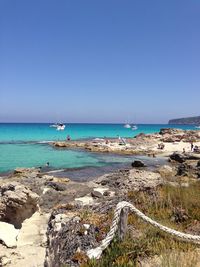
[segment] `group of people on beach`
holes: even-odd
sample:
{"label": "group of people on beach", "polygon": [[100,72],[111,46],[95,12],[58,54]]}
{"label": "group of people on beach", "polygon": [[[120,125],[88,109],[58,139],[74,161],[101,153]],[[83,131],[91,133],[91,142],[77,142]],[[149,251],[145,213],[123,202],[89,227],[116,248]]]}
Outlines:
{"label": "group of people on beach", "polygon": [[[200,153],[200,150],[198,146],[196,145],[194,146],[193,142],[190,142],[190,148],[191,152]],[[186,152],[185,148],[183,148],[183,154],[187,153]]]}
{"label": "group of people on beach", "polygon": [[195,147],[192,141],[191,144],[191,151],[193,152],[200,153],[200,150],[198,146],[196,144]]}

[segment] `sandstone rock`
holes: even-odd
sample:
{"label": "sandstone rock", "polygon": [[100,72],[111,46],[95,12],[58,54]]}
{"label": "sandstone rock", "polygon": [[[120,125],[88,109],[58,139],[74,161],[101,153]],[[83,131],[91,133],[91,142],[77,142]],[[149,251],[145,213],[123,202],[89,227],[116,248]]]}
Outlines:
{"label": "sandstone rock", "polygon": [[56,142],[52,144],[56,147],[66,147],[67,146],[65,142]]}
{"label": "sandstone rock", "polygon": [[122,173],[118,172],[106,175],[103,176],[98,179],[97,178],[97,183],[99,183],[102,185],[106,185],[108,186],[117,192],[117,194],[121,194],[123,195],[130,190],[145,190],[149,188],[154,188],[159,185],[163,184],[163,180],[160,175],[161,174],[148,171],[135,169],[132,169],[127,172]]}
{"label": "sandstone rock", "polygon": [[129,186],[126,186],[130,189],[137,190],[144,190],[157,187],[157,186],[162,184],[163,183],[163,179],[161,178],[160,174],[148,171],[142,171],[136,170],[132,169],[134,170],[130,170],[130,172],[127,185]]}
{"label": "sandstone rock", "polygon": [[26,187],[23,185],[16,182],[11,182],[13,183],[8,183],[1,186],[0,187],[0,220],[6,222],[14,224],[15,228],[20,228],[23,221],[25,219],[31,216],[37,209],[37,205],[39,198],[39,196],[31,191]]}
{"label": "sandstone rock", "polygon": [[134,160],[136,161],[132,162],[131,166],[132,164],[132,167],[137,167],[135,168],[140,167],[145,167],[145,165],[142,161],[138,160]]}
{"label": "sandstone rock", "polygon": [[0,240],[9,248],[11,248],[16,247],[17,243],[17,237],[19,233],[19,229],[15,229],[15,227],[11,224],[4,222],[0,222]]}
{"label": "sandstone rock", "polygon": [[14,174],[24,174],[39,173],[40,171],[40,169],[34,168],[17,168],[14,170]]}
{"label": "sandstone rock", "polygon": [[2,256],[4,257],[0,257],[0,266],[6,266],[11,263],[11,259],[6,256]]}
{"label": "sandstone rock", "polygon": [[161,176],[165,177],[169,176],[173,176],[174,175],[174,171],[172,167],[168,165],[163,165],[165,166],[161,166],[158,170],[158,172],[159,172]]}
{"label": "sandstone rock", "polygon": [[94,203],[94,201],[92,197],[86,195],[86,196],[78,198],[75,198],[75,202],[81,205],[90,205]]}
{"label": "sandstone rock", "polygon": [[20,229],[19,234],[17,240],[17,247],[23,247],[29,245],[36,245],[40,246],[41,245],[45,245],[46,239],[45,241],[46,236],[45,234],[47,229],[47,225],[50,215],[51,214],[40,214],[37,210],[31,217],[25,220],[24,221],[22,224],[22,228]]}
{"label": "sandstone rock", "polygon": [[98,191],[93,190],[91,193],[91,196],[95,198],[101,198],[104,196]]}

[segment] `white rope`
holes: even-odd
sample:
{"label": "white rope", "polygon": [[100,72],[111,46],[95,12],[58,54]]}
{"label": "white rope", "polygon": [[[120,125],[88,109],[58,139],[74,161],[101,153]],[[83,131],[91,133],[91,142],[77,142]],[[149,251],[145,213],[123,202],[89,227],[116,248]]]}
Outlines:
{"label": "white rope", "polygon": [[108,246],[114,237],[116,232],[117,231],[120,219],[121,211],[125,208],[129,208],[130,211],[135,213],[138,217],[154,226],[159,229],[173,236],[184,240],[185,241],[196,243],[200,244],[200,236],[188,234],[183,233],[170,228],[162,225],[153,220],[140,211],[133,205],[127,202],[123,201],[118,203],[114,212],[114,216],[110,230],[107,235],[102,241],[99,247],[92,249],[91,249],[87,251],[87,255],[90,259],[93,258],[99,259],[102,253]]}

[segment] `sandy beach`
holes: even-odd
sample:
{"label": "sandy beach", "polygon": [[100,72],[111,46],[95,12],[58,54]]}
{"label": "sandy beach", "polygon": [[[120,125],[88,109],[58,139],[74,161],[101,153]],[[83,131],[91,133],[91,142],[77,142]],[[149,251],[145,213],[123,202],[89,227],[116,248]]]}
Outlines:
{"label": "sandy beach", "polygon": [[[95,152],[107,152],[123,154],[129,154],[162,155],[168,156],[170,153],[175,152],[184,153],[182,152],[189,153],[194,152],[191,148],[191,142],[195,146],[200,147],[200,131],[186,131],[175,129],[164,129],[160,133],[152,134],[140,134],[134,138],[120,139],[96,139],[84,141],[62,141],[54,142],[51,144],[57,148],[63,148],[84,149]],[[159,143],[164,145],[163,149],[159,149]]]}

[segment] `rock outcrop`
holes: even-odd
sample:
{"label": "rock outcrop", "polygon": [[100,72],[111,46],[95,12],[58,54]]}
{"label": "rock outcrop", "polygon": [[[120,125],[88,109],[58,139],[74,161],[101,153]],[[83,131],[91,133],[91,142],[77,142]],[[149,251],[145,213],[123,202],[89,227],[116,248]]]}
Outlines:
{"label": "rock outcrop", "polygon": [[50,219],[48,226],[48,230],[47,234],[48,238],[48,247],[46,252],[46,256],[45,267],[58,267],[66,265],[73,266],[80,266],[82,260],[87,259],[85,252],[88,249],[94,247],[98,244],[96,240],[96,236],[98,233],[98,229],[93,225],[87,225],[81,222],[81,218],[77,216],[73,213],[63,214],[57,212],[53,213]]}
{"label": "rock outcrop", "polygon": [[180,163],[186,162],[184,161],[186,160],[184,155],[179,153],[174,152],[171,156],[170,154],[170,159]]}
{"label": "rock outcrop", "polygon": [[161,136],[161,141],[164,142],[181,142],[179,141],[188,142],[195,142],[199,140],[200,138],[199,131],[189,130],[183,131],[185,130],[169,128],[163,128],[165,129],[161,129],[159,133]]}
{"label": "rock outcrop", "polygon": [[170,159],[177,162],[182,163],[186,161],[187,160],[198,160],[199,158],[200,157],[196,155],[191,153],[187,153],[183,154],[176,152],[174,152],[174,153],[170,155]]}
{"label": "rock outcrop", "polygon": [[101,177],[96,182],[104,186],[106,186],[105,185],[115,190],[118,195],[126,193],[130,190],[137,190],[135,191],[141,190],[145,190],[151,188],[155,188],[163,183],[163,179],[162,179],[160,174],[144,170],[132,169],[130,170],[126,170],[116,173],[105,175]]}
{"label": "rock outcrop", "polygon": [[37,206],[39,198],[39,196],[23,185],[19,183],[15,182],[10,182],[12,183],[7,183],[1,186],[0,187],[0,221],[2,221],[7,222],[13,224],[16,228],[20,228],[22,223],[25,219],[30,217],[38,208]]}
{"label": "rock outcrop", "polygon": [[141,167],[145,167],[145,165],[142,161],[138,160],[136,160],[132,162],[131,166],[136,168]]}

